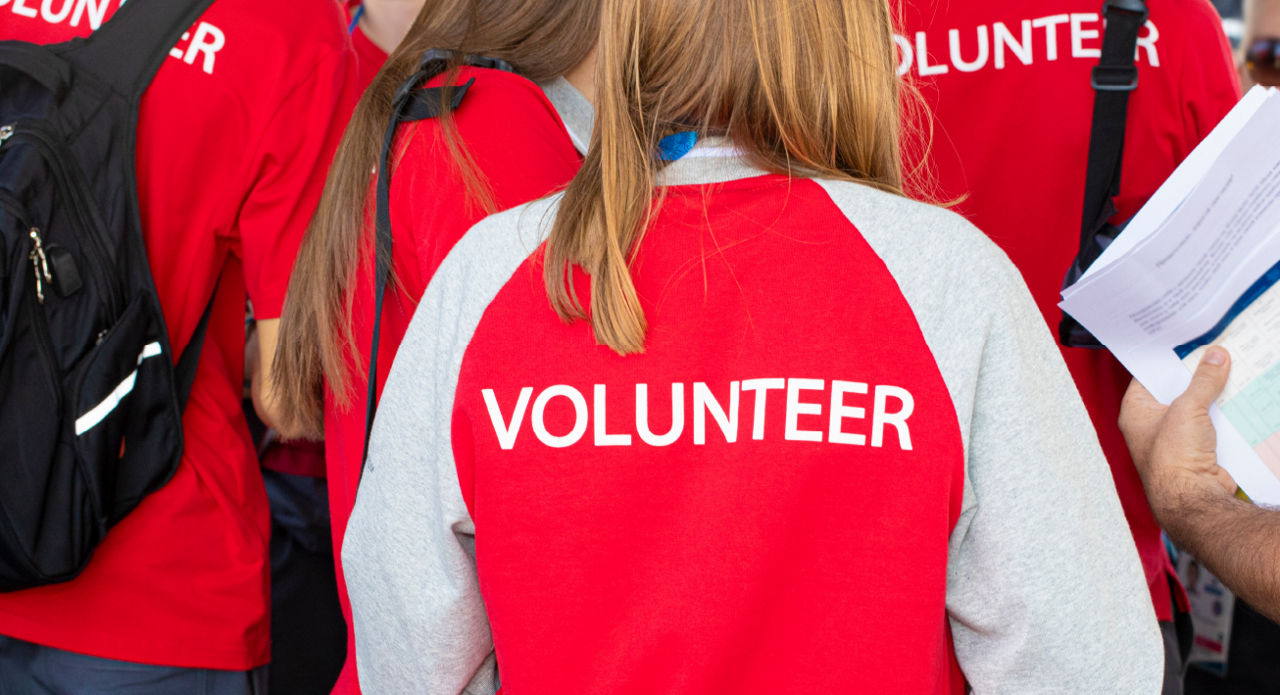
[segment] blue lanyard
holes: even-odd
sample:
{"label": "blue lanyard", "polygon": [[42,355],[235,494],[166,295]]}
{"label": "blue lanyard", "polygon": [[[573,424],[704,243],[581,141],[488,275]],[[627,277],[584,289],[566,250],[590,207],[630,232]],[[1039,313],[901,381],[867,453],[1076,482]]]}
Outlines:
{"label": "blue lanyard", "polygon": [[358,23],[364,12],[364,7],[362,3],[354,12],[348,27],[348,33],[351,34],[356,30]]}
{"label": "blue lanyard", "polygon": [[663,137],[658,143],[659,151],[659,158],[663,161],[671,162],[678,160],[684,156],[693,148],[697,141],[697,134],[693,131],[684,131]]}

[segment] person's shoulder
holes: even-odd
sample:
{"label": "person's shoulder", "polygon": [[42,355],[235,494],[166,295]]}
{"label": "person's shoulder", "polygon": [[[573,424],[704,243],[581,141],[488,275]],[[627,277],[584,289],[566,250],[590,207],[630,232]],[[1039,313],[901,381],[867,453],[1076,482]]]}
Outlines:
{"label": "person's shoulder", "polygon": [[217,36],[205,41],[218,51],[217,59],[226,61],[239,82],[246,84],[259,81],[300,80],[322,71],[335,72],[335,61],[354,60],[354,50],[348,35],[342,7],[332,0],[278,0],[264,4],[253,0],[218,0],[203,14],[200,21],[218,32]]}
{"label": "person's shoulder", "polygon": [[1149,24],[1145,34],[1149,35],[1152,25],[1157,33],[1154,41],[1175,43],[1185,47],[1186,51],[1175,52],[1174,56],[1189,59],[1207,50],[1216,50],[1218,44],[1225,36],[1221,16],[1209,0],[1147,0],[1149,15]]}
{"label": "person's shoulder", "polygon": [[[497,163],[510,163],[518,169],[521,163],[510,147],[530,138],[543,138],[558,135],[564,131],[554,107],[537,84],[519,75],[498,69],[463,66],[457,73],[437,75],[425,84],[428,89],[445,85],[466,86],[466,91],[457,108],[450,113],[457,137],[467,148],[477,165],[487,165],[486,177],[504,174],[509,166],[493,166]],[[407,143],[400,155],[398,167],[435,169],[441,162],[452,160],[448,151],[436,146],[439,138],[450,136],[441,118],[426,118],[402,125],[396,140]]]}
{"label": "person's shoulder", "polygon": [[1221,16],[1210,0],[1145,0],[1151,17],[1160,19],[1166,22],[1171,21],[1186,25],[1190,28],[1222,31]]}
{"label": "person's shoulder", "polygon": [[[510,125],[518,125],[537,114],[554,115],[554,107],[540,87],[529,79],[515,73],[499,69],[463,66],[456,77],[456,84],[471,84],[457,113],[459,119],[495,120]],[[519,118],[514,118],[512,114],[519,114]]]}
{"label": "person's shoulder", "polygon": [[948,331],[959,325],[972,326],[983,325],[1011,307],[1029,320],[1040,320],[1032,304],[1023,277],[1002,249],[983,232],[959,214],[938,205],[883,191],[858,183],[824,180],[819,182],[889,272],[927,331],[940,325]]}
{"label": "person's shoulder", "polygon": [[[453,277],[453,283],[466,294],[478,290],[490,297],[496,291],[491,285],[496,281],[501,285],[516,268],[534,256],[549,235],[564,193],[556,193],[487,216],[470,227],[453,246],[437,270],[432,282],[441,277]],[[488,277],[488,269],[507,268],[494,277]]]}
{"label": "person's shoulder", "polygon": [[[534,258],[552,228],[561,195],[557,194],[514,207],[486,217],[468,229],[448,253],[433,275],[422,297],[398,354],[426,354],[416,346],[427,344],[456,343],[465,346],[470,340],[484,312],[520,268]],[[403,360],[397,355],[397,365]]]}
{"label": "person's shoulder", "polygon": [[332,0],[279,0],[269,3],[256,2],[252,0],[219,0],[206,11],[201,19],[224,22],[228,28],[245,32],[255,38],[273,38],[277,43],[256,46],[264,55],[282,50],[306,48],[339,50],[349,46],[343,8]]}
{"label": "person's shoulder", "polygon": [[834,180],[817,181],[865,239],[882,255],[897,249],[912,249],[921,257],[933,256],[982,268],[1011,267],[1007,256],[989,237],[965,218],[941,205],[882,190],[857,182]]}
{"label": "person's shoulder", "polygon": [[563,196],[562,191],[506,209],[488,216],[476,223],[464,236],[464,241],[471,237],[469,244],[475,253],[483,255],[487,246],[499,239],[509,240],[516,249],[515,254],[531,255],[550,233]]}

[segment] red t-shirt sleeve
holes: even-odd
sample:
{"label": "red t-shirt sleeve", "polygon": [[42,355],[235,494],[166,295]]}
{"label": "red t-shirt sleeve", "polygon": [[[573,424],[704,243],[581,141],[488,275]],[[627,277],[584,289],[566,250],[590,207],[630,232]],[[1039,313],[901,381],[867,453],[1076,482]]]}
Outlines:
{"label": "red t-shirt sleeve", "polygon": [[278,318],[299,244],[315,210],[332,156],[358,96],[355,58],[350,48],[343,48],[316,62],[306,77],[284,96],[262,135],[253,162],[255,177],[237,220],[239,247],[245,269],[245,284],[257,319]]}
{"label": "red t-shirt sleeve", "polygon": [[1181,153],[1183,157],[1208,134],[1238,101],[1241,94],[1241,86],[1229,43],[1221,27],[1221,17],[1207,0],[1199,0],[1188,4],[1183,33],[1189,45],[1196,49],[1185,52],[1183,56],[1192,56],[1196,59],[1182,61],[1178,83],[1181,89],[1183,122],[1188,151]]}

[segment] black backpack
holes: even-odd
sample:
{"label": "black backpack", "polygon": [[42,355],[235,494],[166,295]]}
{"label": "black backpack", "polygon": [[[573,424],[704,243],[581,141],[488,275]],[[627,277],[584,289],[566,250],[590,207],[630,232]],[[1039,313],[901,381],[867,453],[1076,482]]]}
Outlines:
{"label": "black backpack", "polygon": [[14,41],[0,43],[0,591],[11,591],[73,579],[85,566],[105,534],[146,496],[167,482],[179,464],[183,441],[181,421],[208,319],[208,308],[176,369],[142,237],[135,178],[135,138],[140,97],[172,47],[213,0],[130,0],[93,36],[47,47]]}

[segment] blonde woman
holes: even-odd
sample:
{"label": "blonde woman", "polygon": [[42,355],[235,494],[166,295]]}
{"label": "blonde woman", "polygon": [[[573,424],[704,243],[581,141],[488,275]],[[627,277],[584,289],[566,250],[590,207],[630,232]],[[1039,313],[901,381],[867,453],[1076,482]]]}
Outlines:
{"label": "blonde woman", "polygon": [[411,324],[389,379],[343,555],[354,609],[360,678],[376,692],[493,693],[499,680],[508,695],[579,693],[956,693],[1118,693],[1155,693],[1163,676],[1161,642],[1139,564],[1101,452],[1057,351],[1014,267],[982,234],[955,215],[903,197],[898,148],[899,98],[889,12],[884,0],[604,0],[596,129],[584,166],[564,194],[491,217],[468,232],[437,271]]}

